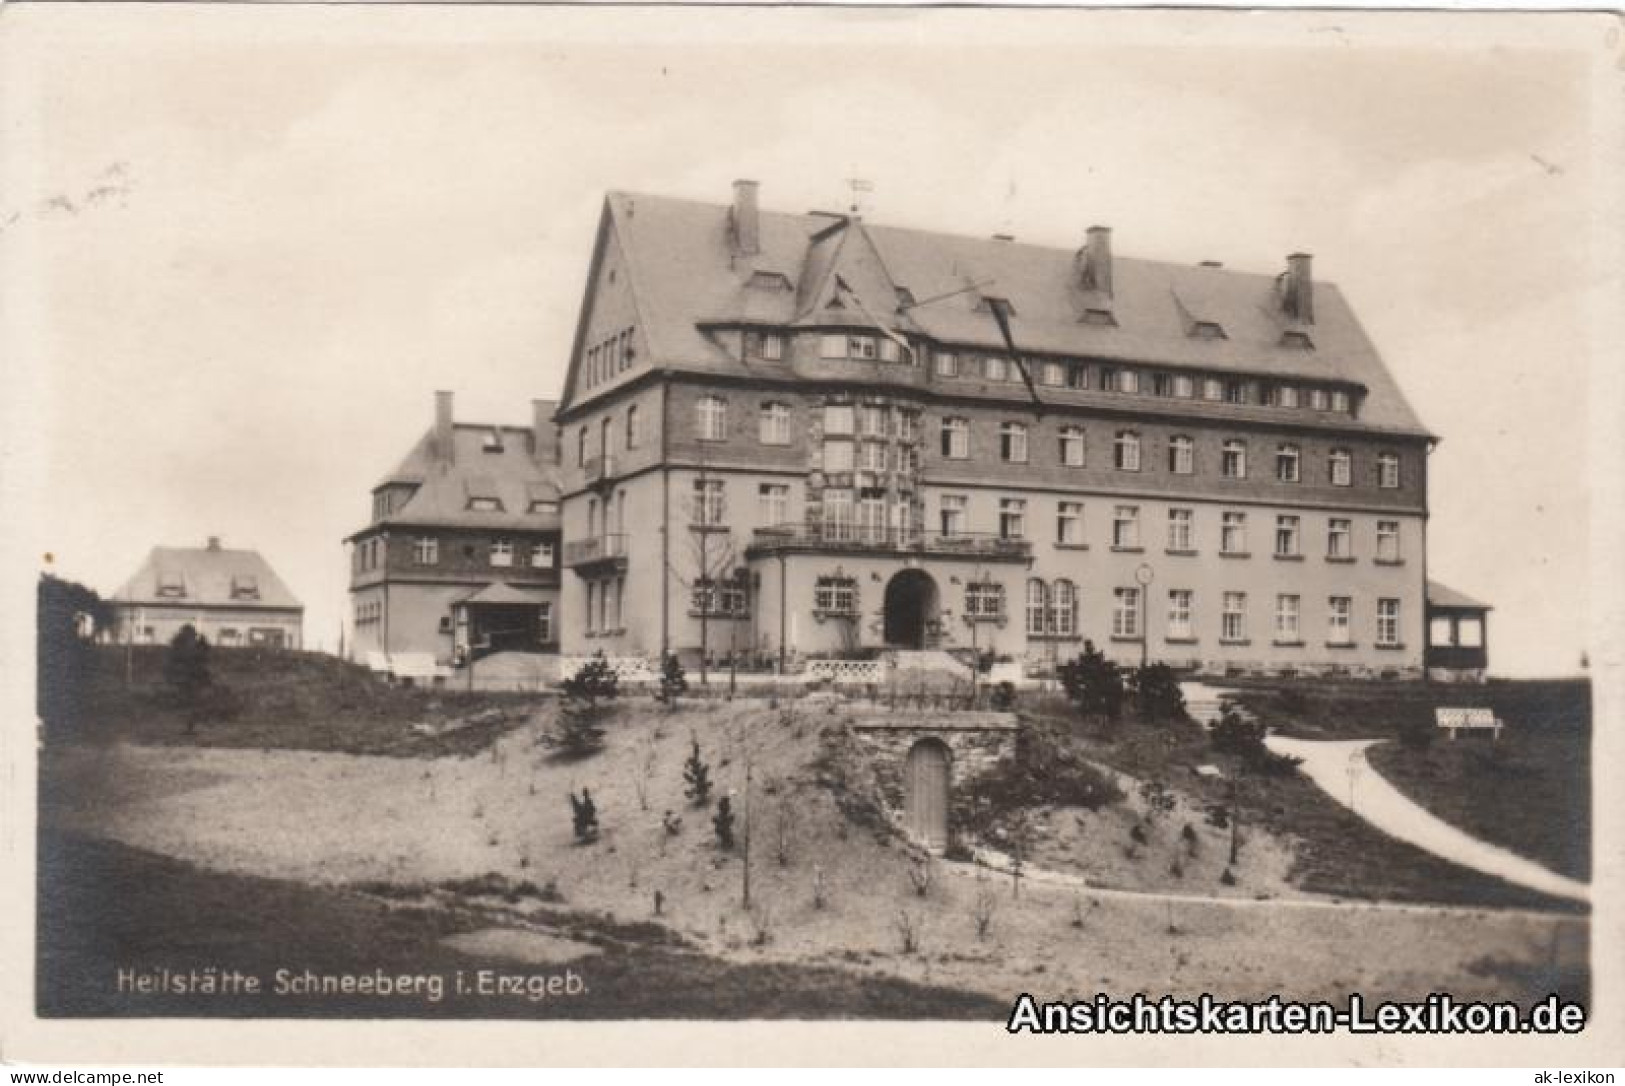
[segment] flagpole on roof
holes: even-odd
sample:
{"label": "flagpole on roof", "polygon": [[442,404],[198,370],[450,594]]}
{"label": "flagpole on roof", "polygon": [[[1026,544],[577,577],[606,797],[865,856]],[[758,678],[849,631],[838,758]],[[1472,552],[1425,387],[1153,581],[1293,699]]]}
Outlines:
{"label": "flagpole on roof", "polygon": [[1012,356],[1012,361],[1020,374],[1033,402],[1036,416],[1041,417],[1045,406],[1038,393],[1024,359],[1014,343],[1009,321],[1009,303],[1007,299],[988,296],[986,300],[1004,341]]}

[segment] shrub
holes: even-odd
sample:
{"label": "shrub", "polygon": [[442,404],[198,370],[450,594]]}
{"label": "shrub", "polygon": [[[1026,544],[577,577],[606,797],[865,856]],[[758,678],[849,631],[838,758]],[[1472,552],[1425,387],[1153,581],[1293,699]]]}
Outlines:
{"label": "shrub", "polygon": [[997,911],[997,896],[990,887],[983,886],[979,891],[972,905],[972,915],[978,939],[985,939],[990,930],[992,922]]}
{"label": "shrub", "polygon": [[720,798],[712,821],[719,848],[731,851],[734,845],[734,824],[735,820],[730,799],[725,796]]}
{"label": "shrub", "polygon": [[965,828],[973,832],[984,832],[1017,808],[1049,805],[1098,809],[1123,800],[1123,793],[1113,778],[1084,759],[1066,736],[1054,729],[1025,722],[1018,735],[1014,754],[999,761],[990,772],[969,782],[966,793],[968,814]]}
{"label": "shrub", "polygon": [[589,843],[597,839],[599,828],[596,806],[588,788],[584,787],[579,799],[572,790],[569,794],[572,811],[573,830],[576,840],[581,843]]}
{"label": "shrub", "polygon": [[1227,706],[1220,720],[1209,732],[1210,742],[1214,751],[1238,756],[1248,771],[1265,776],[1284,776],[1292,773],[1301,762],[1300,758],[1272,753],[1265,745],[1266,726],[1261,723],[1250,723],[1242,719],[1231,706]]}
{"label": "shrub", "polygon": [[615,699],[618,695],[618,676],[609,666],[600,650],[573,674],[561,682],[561,692],[566,700],[579,700],[589,707],[596,707],[599,701]]}
{"label": "shrub", "polygon": [[1067,696],[1073,702],[1082,718],[1115,722],[1120,719],[1124,694],[1124,680],[1118,666],[1097,649],[1092,641],[1085,641],[1083,653],[1071,661],[1060,665],[1058,674]]}
{"label": "shrub", "polygon": [[667,652],[663,658],[656,698],[665,704],[669,710],[675,710],[678,706],[679,696],[688,691],[688,683],[685,672],[676,654]]}
{"label": "shrub", "polygon": [[914,861],[909,867],[909,881],[917,896],[926,897],[929,893],[933,881],[934,871],[929,857]]}
{"label": "shrub", "polygon": [[189,623],[182,626],[169,643],[164,663],[164,678],[184,705],[194,705],[200,692],[212,684],[208,641]]}
{"label": "shrub", "polygon": [[704,806],[709,803],[712,786],[710,775],[710,768],[701,755],[701,750],[697,737],[692,737],[692,751],[684,764],[685,795],[696,806]]}
{"label": "shrub", "polygon": [[1131,673],[1137,709],[1143,719],[1151,721],[1177,721],[1185,718],[1185,705],[1183,695],[1174,670],[1166,664],[1156,663]]}

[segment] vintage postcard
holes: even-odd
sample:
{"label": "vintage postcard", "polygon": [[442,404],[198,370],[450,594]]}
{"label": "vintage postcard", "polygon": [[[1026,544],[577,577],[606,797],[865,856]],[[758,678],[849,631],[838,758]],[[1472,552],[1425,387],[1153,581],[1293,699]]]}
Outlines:
{"label": "vintage postcard", "polygon": [[12,1058],[172,1063],[893,1062],[1618,1065],[1621,1052],[1619,706],[1621,27],[1610,15],[861,8],[17,4],[0,13],[4,87],[0,271],[7,596],[8,961],[4,1049]]}

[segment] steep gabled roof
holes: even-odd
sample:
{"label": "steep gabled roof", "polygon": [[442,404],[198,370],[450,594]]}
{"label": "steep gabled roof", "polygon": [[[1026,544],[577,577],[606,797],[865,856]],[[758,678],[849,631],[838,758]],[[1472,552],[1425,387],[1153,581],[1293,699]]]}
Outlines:
{"label": "steep gabled roof", "polygon": [[[730,251],[729,207],[667,197],[613,193],[606,198],[605,228],[613,227],[622,249],[653,368],[748,376],[763,366],[734,357],[703,329],[715,324],[763,322],[806,326],[867,323],[861,313],[827,308],[837,273],[871,311],[899,332],[922,334],[949,345],[1000,350],[1004,345],[984,298],[1004,297],[1013,307],[1012,333],[1020,350],[1250,375],[1348,383],[1367,390],[1356,427],[1427,436],[1339,289],[1324,280],[1315,283],[1315,322],[1301,326],[1281,309],[1279,276],[1115,257],[1111,297],[1079,286],[1076,252],[1065,249],[875,225],[841,216],[760,212],[760,253],[738,258]],[[750,284],[758,271],[786,276],[796,290],[770,293]],[[1194,321],[1218,323],[1222,339],[1192,335]],[[1083,320],[1084,310],[1109,306],[1115,324]],[[898,289],[919,300],[948,296],[901,310]],[[1288,341],[1288,332],[1307,333],[1313,349]]]}
{"label": "steep gabled roof", "polygon": [[[437,458],[432,427],[423,435],[400,464],[377,484],[381,487],[404,483],[416,487],[404,504],[368,527],[393,525],[545,530],[558,527],[558,515],[531,512],[534,502],[557,501],[559,490],[556,470],[546,449],[540,461],[533,450],[534,434],[529,428],[460,423],[453,426],[453,457],[449,463]],[[471,509],[473,498],[492,498],[501,504],[501,510]]]}
{"label": "steep gabled roof", "polygon": [[[258,551],[211,546],[194,548],[154,546],[138,570],[113,596],[115,601],[156,606],[227,606],[246,609],[303,609],[301,604]],[[179,594],[163,594],[164,586],[178,587]]]}

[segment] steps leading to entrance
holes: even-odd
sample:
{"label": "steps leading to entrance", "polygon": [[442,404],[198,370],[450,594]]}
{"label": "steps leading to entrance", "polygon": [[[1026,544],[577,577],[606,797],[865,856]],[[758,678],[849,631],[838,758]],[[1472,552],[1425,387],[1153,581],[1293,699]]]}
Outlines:
{"label": "steps leading to entrance", "polygon": [[[1186,681],[1179,684],[1184,697],[1187,714],[1196,722],[1206,727],[1210,727],[1221,719],[1224,707],[1223,702],[1235,694],[1234,690],[1212,686],[1196,681]],[[1237,711],[1243,720],[1252,721],[1252,714],[1238,706]]]}

